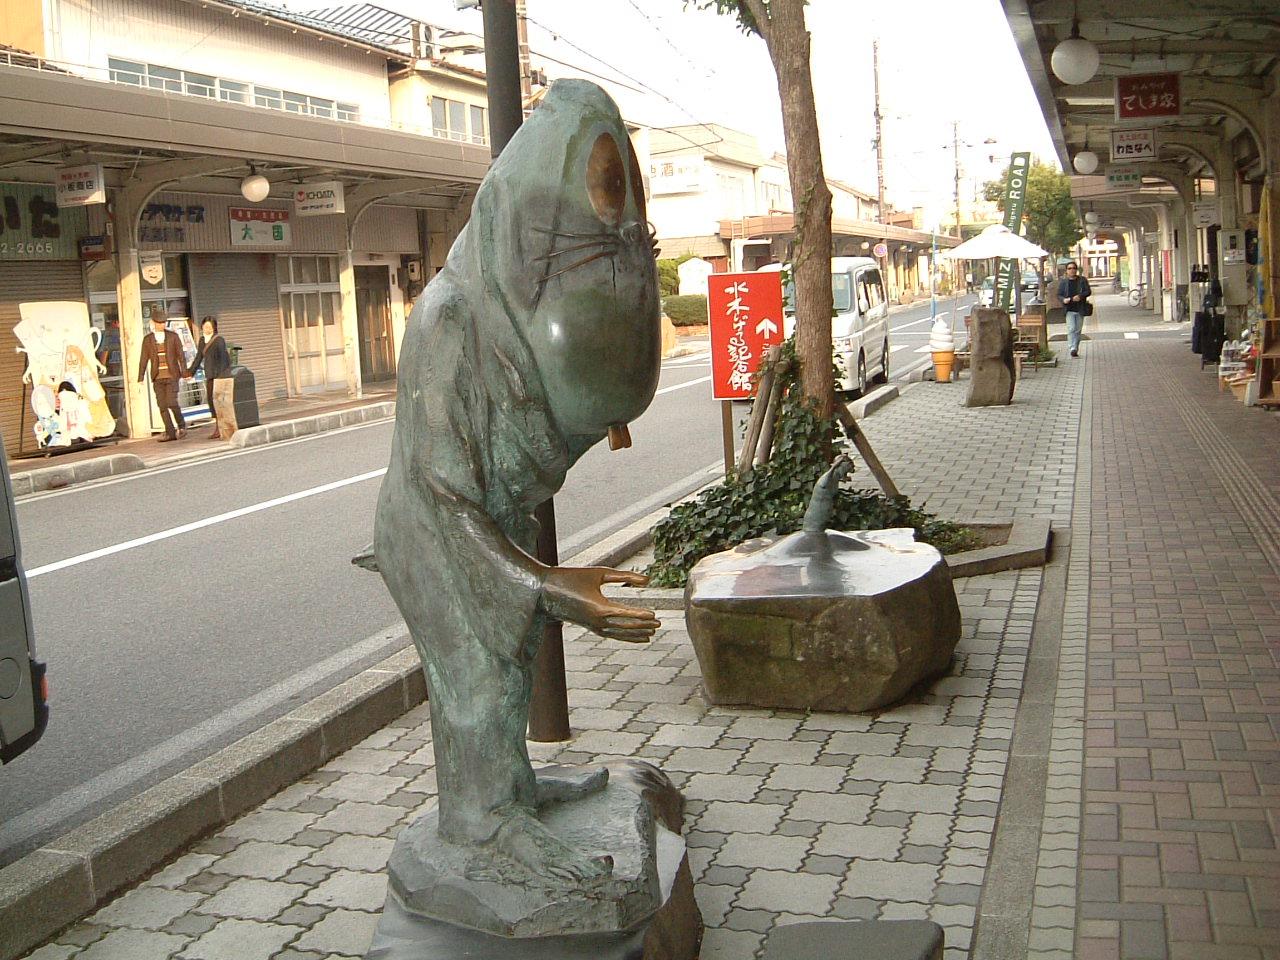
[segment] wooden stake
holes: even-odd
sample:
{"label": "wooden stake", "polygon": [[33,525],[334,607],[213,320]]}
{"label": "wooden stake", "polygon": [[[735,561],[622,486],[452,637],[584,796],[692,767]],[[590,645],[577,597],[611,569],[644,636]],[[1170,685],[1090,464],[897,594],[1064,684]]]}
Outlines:
{"label": "wooden stake", "polygon": [[891,498],[897,498],[901,495],[876,455],[869,441],[858,425],[852,414],[844,404],[836,403],[836,414],[847,436],[851,439],[885,495]]}
{"label": "wooden stake", "polygon": [[783,388],[784,376],[787,371],[787,365],[779,365],[778,374],[772,383],[766,406],[765,417],[756,458],[757,465],[764,465],[770,460],[776,426],[777,412],[780,405]]}
{"label": "wooden stake", "polygon": [[744,444],[738,458],[738,472],[743,473],[750,468],[755,458],[755,452],[758,445],[764,421],[768,399],[775,377],[775,369],[773,364],[777,351],[777,347],[771,347],[765,354],[764,361],[766,365],[758,381],[755,401],[753,407]]}
{"label": "wooden stake", "polygon": [[727,475],[733,471],[735,458],[733,400],[721,400],[722,422],[722,431],[725,471]]}

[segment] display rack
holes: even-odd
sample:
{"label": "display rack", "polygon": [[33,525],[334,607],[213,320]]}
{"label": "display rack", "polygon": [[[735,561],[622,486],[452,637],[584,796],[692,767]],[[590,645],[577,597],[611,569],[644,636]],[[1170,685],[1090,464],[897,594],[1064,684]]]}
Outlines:
{"label": "display rack", "polygon": [[1258,394],[1258,404],[1266,406],[1280,406],[1280,318],[1268,318],[1261,321],[1260,347],[1257,359]]}

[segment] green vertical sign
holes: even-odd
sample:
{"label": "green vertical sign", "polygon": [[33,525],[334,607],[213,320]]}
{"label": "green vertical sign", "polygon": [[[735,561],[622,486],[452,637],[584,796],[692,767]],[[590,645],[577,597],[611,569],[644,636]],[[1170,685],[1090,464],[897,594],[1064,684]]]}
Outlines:
{"label": "green vertical sign", "polygon": [[[1020,234],[1030,162],[1030,152],[1012,153],[1007,175],[1003,198],[1004,226],[1015,234]],[[1014,284],[1018,281],[1018,260],[999,258],[997,266],[996,297],[995,302],[1000,309],[1007,311],[1013,307]]]}

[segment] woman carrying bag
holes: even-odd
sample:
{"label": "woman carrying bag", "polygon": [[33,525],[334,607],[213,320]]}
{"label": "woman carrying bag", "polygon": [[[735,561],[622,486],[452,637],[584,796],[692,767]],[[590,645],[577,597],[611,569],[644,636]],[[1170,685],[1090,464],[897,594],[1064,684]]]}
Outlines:
{"label": "woman carrying bag", "polygon": [[209,438],[213,439],[222,439],[216,419],[216,411],[214,401],[214,384],[217,379],[229,377],[231,373],[231,358],[224,339],[217,331],[217,320],[210,315],[202,320],[202,336],[199,342],[195,358],[187,373],[188,377],[193,376],[203,363],[205,372],[206,394],[211,415],[215,417],[215,426]]}
{"label": "woman carrying bag", "polygon": [[1077,358],[1084,318],[1093,315],[1093,306],[1088,300],[1092,292],[1088,280],[1079,275],[1077,263],[1071,262],[1066,265],[1066,276],[1059,282],[1058,295],[1066,310],[1065,316],[1067,329],[1068,344],[1071,357]]}

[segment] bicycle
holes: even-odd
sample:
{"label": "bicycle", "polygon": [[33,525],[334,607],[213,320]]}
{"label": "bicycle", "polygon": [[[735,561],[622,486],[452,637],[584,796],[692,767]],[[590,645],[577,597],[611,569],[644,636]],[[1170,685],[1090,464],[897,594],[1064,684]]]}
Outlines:
{"label": "bicycle", "polygon": [[1147,283],[1137,283],[1128,291],[1127,298],[1128,305],[1135,307],[1139,306],[1144,299],[1147,286]]}

